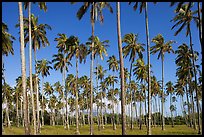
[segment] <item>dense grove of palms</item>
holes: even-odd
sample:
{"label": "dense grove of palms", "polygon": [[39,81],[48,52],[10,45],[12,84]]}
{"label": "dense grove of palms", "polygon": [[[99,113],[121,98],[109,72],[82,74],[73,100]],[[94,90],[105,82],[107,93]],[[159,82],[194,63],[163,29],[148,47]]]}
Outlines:
{"label": "dense grove of palms", "polygon": [[[81,43],[79,37],[72,35],[68,36],[63,33],[58,33],[57,37],[53,40],[57,42],[56,48],[58,52],[52,56],[52,60],[43,59],[37,60],[37,51],[42,47],[47,47],[50,43],[47,36],[47,32],[52,30],[48,24],[39,24],[37,16],[31,12],[31,2],[18,2],[19,14],[19,23],[15,25],[19,29],[21,62],[21,71],[22,75],[16,78],[16,85],[12,88],[6,81],[4,72],[6,69],[3,59],[10,54],[17,54],[13,49],[13,41],[16,39],[10,34],[7,26],[2,20],[2,106],[5,105],[5,110],[2,109],[2,128],[4,133],[4,126],[11,127],[11,113],[16,112],[15,123],[18,128],[21,125],[25,127],[25,134],[40,134],[41,130],[45,124],[48,117],[51,126],[62,125],[65,130],[70,130],[70,126],[76,126],[76,134],[80,134],[79,126],[83,126],[87,124],[90,126],[90,135],[94,134],[93,124],[97,122],[98,130],[105,130],[107,123],[109,117],[114,131],[122,124],[122,134],[125,136],[127,127],[133,130],[138,126],[140,130],[146,127],[148,136],[152,134],[151,128],[160,125],[162,130],[165,130],[165,109],[169,109],[171,114],[171,124],[174,128],[174,118],[177,107],[181,107],[182,112],[186,125],[198,130],[198,134],[202,134],[201,128],[202,124],[202,71],[200,67],[197,63],[199,53],[195,51],[193,47],[192,36],[191,24],[196,23],[198,30],[199,38],[202,50],[202,29],[201,8],[199,2],[171,2],[170,6],[176,5],[175,16],[171,21],[174,22],[171,29],[179,28],[175,32],[175,36],[179,34],[182,30],[186,29],[186,37],[189,36],[189,43],[185,43],[177,46],[174,40],[164,41],[167,39],[162,34],[158,34],[150,41],[149,36],[148,13],[147,7],[149,2],[136,2],[132,5],[135,11],[140,3],[140,14],[144,8],[145,16],[145,22],[146,44],[141,43],[139,34],[129,33],[121,37],[120,15],[121,11],[120,2],[116,2],[116,10],[113,10],[110,3],[106,2],[84,2],[75,15],[80,21],[86,12],[90,12],[91,28],[92,32],[85,43]],[[94,34],[95,30],[95,23],[98,17],[101,23],[104,21],[103,10],[104,8],[108,8],[111,13],[117,12],[117,24],[115,24],[117,31],[119,60],[115,56],[107,52],[109,46],[109,40],[103,40]],[[164,84],[164,65],[166,52],[175,56],[176,72],[177,81],[174,84],[171,80]],[[157,60],[161,59],[162,64],[161,69],[162,78],[157,78],[151,70],[150,54],[155,54],[158,53]],[[44,81],[44,77],[49,77],[51,68],[62,73],[62,81],[56,81],[53,85],[48,81]],[[79,76],[79,72],[84,71],[79,68],[79,64],[85,63],[89,56],[91,60],[90,65],[90,77],[85,75]],[[26,69],[25,60],[25,46],[29,43],[29,69]],[[46,12],[47,7],[45,2],[39,2],[38,6]],[[129,58],[130,67],[129,70],[124,66],[124,58]],[[28,18],[23,17],[23,3],[26,10],[28,6]],[[106,55],[108,59],[105,66],[99,63],[99,59],[103,62]],[[169,108],[164,107],[167,96],[170,100]],[[96,105],[97,116],[93,116],[93,105]],[[75,65],[75,74],[69,74],[69,71]],[[198,10],[192,12],[192,7],[197,4]],[[34,59],[35,63],[32,65],[32,48],[34,53]],[[121,111],[119,115],[118,111],[119,102],[121,102]],[[144,61],[144,52],[147,52],[147,61]],[[32,67],[34,65],[36,73],[32,74]],[[29,70],[29,76],[26,76],[26,70]],[[108,117],[107,109],[111,115]],[[175,103],[180,99],[180,104]],[[72,1],[71,4],[79,4]],[[120,85],[119,89],[114,85]],[[155,56],[151,56],[153,61]],[[153,46],[149,47],[151,42]],[[33,126],[33,132],[30,131]],[[176,45],[173,49],[173,44]],[[186,100],[183,99],[186,95]]]}

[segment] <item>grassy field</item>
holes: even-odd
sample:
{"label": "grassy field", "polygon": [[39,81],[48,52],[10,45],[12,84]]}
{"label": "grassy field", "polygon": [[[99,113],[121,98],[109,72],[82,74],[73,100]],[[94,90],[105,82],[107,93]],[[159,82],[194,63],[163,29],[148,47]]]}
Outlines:
{"label": "grassy field", "polygon": [[[165,125],[165,129],[166,130],[162,131],[160,126],[152,128],[152,135],[196,135],[197,133],[198,132],[191,128],[190,128],[185,125],[175,125],[175,127],[173,128],[169,125]],[[74,126],[70,127],[70,130],[66,130],[62,127],[64,126],[44,126],[41,131],[41,135],[71,135],[75,134],[75,128]],[[121,126],[117,126],[117,129],[114,131],[112,127],[112,125],[106,125],[105,128],[100,131],[98,131],[98,129],[97,125],[94,125],[94,135],[121,135],[122,131],[121,130]],[[24,133],[24,128],[22,127],[16,128],[18,127],[11,127],[11,129],[10,129],[6,127],[4,131],[3,135],[23,135]],[[130,127],[127,127],[127,135],[146,135],[146,130],[145,125],[140,131],[138,127],[134,127],[133,131],[128,128]],[[79,130],[81,135],[89,135],[89,126],[87,125],[79,127]]]}

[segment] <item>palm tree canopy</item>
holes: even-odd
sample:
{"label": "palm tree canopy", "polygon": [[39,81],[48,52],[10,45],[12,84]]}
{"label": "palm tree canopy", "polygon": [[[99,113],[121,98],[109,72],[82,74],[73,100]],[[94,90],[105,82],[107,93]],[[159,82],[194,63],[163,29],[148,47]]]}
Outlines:
{"label": "palm tree canopy", "polygon": [[128,33],[130,34],[126,34],[123,39],[122,42],[126,43],[127,45],[126,44],[123,48],[123,52],[125,59],[130,53],[130,56],[129,61],[135,62],[134,61],[136,57],[136,55],[137,53],[139,58],[143,58],[143,56],[142,52],[146,50],[143,48],[144,44],[138,43],[138,34]]}
{"label": "palm tree canopy", "polygon": [[[43,9],[46,13],[47,9],[46,2],[38,2],[38,5],[41,10]],[[24,9],[27,9],[29,2],[23,2],[24,6]],[[37,2],[32,2],[34,4]]]}
{"label": "palm tree canopy", "polygon": [[37,73],[41,73],[42,77],[46,76],[47,78],[47,75],[50,75],[49,70],[50,69],[52,69],[52,67],[48,65],[52,63],[51,62],[46,60],[47,59],[43,59],[38,61],[37,60],[37,65],[36,70],[37,68]]}
{"label": "palm tree canopy", "polygon": [[119,64],[118,66],[119,62],[113,54],[112,57],[111,55],[107,61],[109,65],[109,70],[112,70],[114,73],[114,71],[118,71],[119,69]]}
{"label": "palm tree canopy", "polygon": [[[45,47],[46,45],[50,45],[50,44],[46,36],[47,32],[46,33],[46,29],[51,30],[51,27],[47,24],[38,24],[38,17],[35,17],[34,14],[31,14],[31,31],[32,47],[34,50],[35,52],[38,48],[39,50],[41,46]],[[25,42],[25,46],[29,41],[29,20],[28,18],[24,18],[24,28]],[[19,27],[20,25],[21,24],[17,24],[16,27]]]}
{"label": "palm tree canopy", "polygon": [[163,59],[165,51],[166,52],[170,53],[170,52],[174,53],[174,51],[171,45],[172,44],[176,42],[172,40],[168,41],[165,43],[164,40],[163,36],[160,34],[159,34],[153,38],[152,41],[152,42],[156,44],[150,48],[151,54],[155,54],[155,53],[159,52],[158,57],[157,59],[161,58]]}
{"label": "palm tree canopy", "polygon": [[57,70],[61,69],[60,70],[61,74],[63,71],[64,66],[65,66],[65,70],[68,71],[68,66],[66,65],[68,65],[72,66],[71,62],[69,60],[68,56],[67,56],[64,58],[65,55],[61,53],[60,53],[53,55],[54,59],[52,61],[52,63],[56,62],[54,65],[54,69]]}
{"label": "palm tree canopy", "polygon": [[8,33],[8,28],[6,24],[2,22],[2,55],[4,55],[8,56],[10,52],[13,56],[14,55],[14,51],[12,46],[13,44],[13,40],[15,40],[15,36],[14,38],[11,34]]}
{"label": "palm tree canopy", "polygon": [[200,19],[196,16],[194,16],[195,13],[196,15],[198,11],[197,10],[195,11],[191,11],[190,8],[192,8],[193,4],[189,3],[187,4],[182,5],[178,12],[175,12],[178,14],[170,21],[176,22],[176,24],[172,26],[171,30],[172,29],[173,29],[178,26],[180,25],[179,29],[176,31],[174,35],[176,36],[178,34],[184,29],[185,26],[186,28],[186,35],[187,37],[190,31],[190,22],[193,20],[196,24],[198,28],[199,25],[198,20]]}
{"label": "palm tree canopy", "polygon": [[[95,19],[96,21],[98,17],[100,18],[100,22],[103,23],[104,19],[102,10],[105,8],[108,8],[111,13],[113,13],[113,11],[111,5],[107,2],[94,2],[94,4],[93,6],[93,2],[84,2],[82,6],[81,6],[77,12],[77,17],[80,21],[81,20],[85,13],[88,11],[89,7],[91,7],[90,14],[90,16],[91,22],[95,22]],[[94,17],[92,20],[92,15],[94,14]],[[73,4],[76,2],[71,2],[71,4]],[[93,7],[94,9],[94,13],[93,12]]]}

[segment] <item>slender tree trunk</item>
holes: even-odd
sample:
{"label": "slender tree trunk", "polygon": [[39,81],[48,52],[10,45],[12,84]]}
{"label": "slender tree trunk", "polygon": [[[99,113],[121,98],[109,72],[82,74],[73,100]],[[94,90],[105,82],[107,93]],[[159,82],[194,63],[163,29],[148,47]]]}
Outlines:
{"label": "slender tree trunk", "polygon": [[44,85],[43,87],[44,83],[44,77],[42,77],[42,115],[41,113],[42,119],[42,128],[44,125]]}
{"label": "slender tree trunk", "polygon": [[[64,129],[66,129],[66,123],[64,110],[65,108],[65,96],[64,98],[65,90],[65,65],[63,68],[63,72],[62,76],[63,74],[62,83],[63,87],[63,91],[62,95],[63,93],[62,98],[63,105],[62,112],[62,116]],[[65,53],[64,51],[64,55],[65,57]],[[64,60],[65,60],[65,59],[64,58]]]}
{"label": "slender tree trunk", "polygon": [[75,89],[76,97],[76,134],[79,135],[80,134],[79,129],[78,125],[79,127],[78,114],[78,83],[77,85],[78,79],[78,59],[76,56],[76,82],[75,87],[76,85]]}
{"label": "slender tree trunk", "polygon": [[147,107],[146,102],[146,94],[144,89],[144,93],[145,103],[144,101],[145,105],[145,116],[146,114],[145,120],[145,124],[148,129],[147,118],[147,112],[146,105]]}
{"label": "slender tree trunk", "polygon": [[148,118],[148,127],[147,134],[150,135],[152,134],[151,129],[151,76],[150,71],[151,73],[150,66],[150,46],[149,37],[149,33],[148,18],[147,5],[147,1],[145,4],[145,14],[146,28],[146,32],[147,46],[148,62],[148,115],[149,113]]}
{"label": "slender tree trunk", "polygon": [[[102,93],[103,91],[101,89],[101,123],[102,129],[104,129],[104,125],[103,114],[103,107],[102,104],[103,106],[103,102],[102,98],[103,100]],[[102,80],[101,81],[102,83]]]}
{"label": "slender tree trunk", "polygon": [[[92,79],[93,75],[92,77],[94,62],[94,54],[92,49],[91,54],[91,62],[90,66],[91,64],[90,68],[91,66],[90,73],[91,86],[90,97],[91,95],[90,100],[90,135],[93,135],[93,111],[92,113],[93,109],[93,77]],[[92,41],[91,48],[95,47],[94,46],[94,23],[95,25],[94,17],[95,15],[94,14],[95,10],[94,12],[95,8],[95,4],[96,3],[92,2],[92,15],[91,19],[92,33]]]}
{"label": "slender tree trunk", "polygon": [[157,116],[158,110],[157,105],[156,96],[156,94],[154,98],[155,100],[155,124],[157,127]]}
{"label": "slender tree trunk", "polygon": [[36,46],[34,51],[35,65],[35,74],[36,78],[35,76],[36,84],[36,99],[37,105],[36,103],[37,108],[36,106],[37,116],[37,134],[41,133],[40,132],[40,122],[39,107],[39,95],[38,84],[38,80],[37,67],[37,63],[36,50]]}
{"label": "slender tree trunk", "polygon": [[26,95],[27,97],[26,90],[26,77],[25,62],[25,58],[24,43],[24,30],[23,21],[23,17],[22,2],[18,2],[19,11],[20,25],[20,41],[21,49],[20,47],[21,59],[21,64],[22,80],[23,93],[24,103],[23,107],[24,111],[24,115],[25,129],[25,134],[28,135],[30,134],[29,131],[28,118],[27,120],[28,116],[27,107],[28,107],[26,103]]}
{"label": "slender tree trunk", "polygon": [[[114,97],[114,90],[112,93],[112,112],[113,126],[113,130],[115,130],[116,129],[115,120],[114,107],[114,99],[113,101]],[[113,84],[113,91],[114,89],[114,82]]]}
{"label": "slender tree trunk", "polygon": [[172,101],[172,93],[170,93],[170,105],[171,117],[172,123],[172,127],[174,127],[173,114],[171,109]]}
{"label": "slender tree trunk", "polygon": [[[19,93],[17,93],[16,102],[16,113],[17,123],[17,127],[19,127],[19,112],[18,110],[19,106],[19,102],[18,104],[19,100],[18,97],[19,99]],[[2,115],[3,117],[3,112]],[[3,119],[2,122],[3,124]],[[3,127],[3,126],[2,125],[2,127]]]}
{"label": "slender tree trunk", "polygon": [[120,19],[120,2],[118,2],[116,3],[117,9],[117,27],[118,43],[118,48],[120,60],[120,68],[121,84],[121,106],[122,122],[122,135],[126,135],[126,118],[125,114],[126,116],[125,111],[125,100],[126,94],[124,88],[124,65],[122,51],[122,47],[121,34]]}
{"label": "slender tree trunk", "polygon": [[[193,101],[194,96],[193,98],[193,93],[191,93],[191,97],[192,107],[192,115],[193,123],[193,127],[196,131],[197,130],[196,123],[195,115],[194,106],[194,99]],[[191,92],[192,92],[192,91],[191,90]]]}
{"label": "slender tree trunk", "polygon": [[105,125],[107,125],[107,112],[105,107]]}
{"label": "slender tree trunk", "polygon": [[6,107],[6,111],[7,125],[10,129],[11,127],[10,119],[9,114],[9,106],[8,101],[6,96],[5,94],[5,99]]}
{"label": "slender tree trunk", "polygon": [[136,127],[138,125],[137,114],[137,104],[135,100],[135,115],[136,123]]}
{"label": "slender tree trunk", "polygon": [[87,100],[86,98],[87,104],[87,115],[88,125],[90,125],[90,115],[88,114],[90,114],[88,110],[89,110],[88,101],[89,95],[88,97],[89,94],[87,92]]}
{"label": "slender tree trunk", "polygon": [[164,87],[164,54],[162,54],[162,130],[165,130],[165,123],[164,110],[164,89],[163,91]]}
{"label": "slender tree trunk", "polygon": [[132,65],[134,60],[131,61],[130,72],[130,83],[129,81],[130,89],[130,96],[131,102],[130,100],[131,104],[131,128],[129,129],[133,130],[134,126],[133,128],[133,110],[132,97],[133,99],[132,94],[131,82],[132,72]]}
{"label": "slender tree trunk", "polygon": [[31,31],[31,2],[29,2],[28,10],[29,20],[29,72],[30,80],[29,78],[30,82],[30,90],[32,98],[32,103],[33,119],[33,124],[34,122],[33,126],[34,130],[34,135],[36,135],[36,130],[37,132],[36,127],[36,116],[35,109],[34,96],[33,91],[32,72],[32,46]]}
{"label": "slender tree trunk", "polygon": [[[198,118],[198,134],[202,134],[201,131],[201,127],[200,123],[202,123],[201,119],[200,118],[199,102],[198,96],[197,81],[197,75],[195,67],[195,63],[194,52],[193,48],[192,41],[191,29],[189,30],[190,44],[191,52],[193,56],[192,55],[193,69],[194,73],[195,83],[196,87],[195,85],[196,97],[197,108]],[[190,24],[189,25],[190,27]]]}
{"label": "slender tree trunk", "polygon": [[187,89],[187,85],[185,86],[186,90],[186,91],[187,105],[188,103],[187,107],[188,105],[188,114],[189,126],[192,127],[192,122],[190,110],[189,96],[189,91]]}
{"label": "slender tree trunk", "polygon": [[142,130],[142,102],[140,98],[140,120],[139,125],[140,123],[140,128],[138,129]]}

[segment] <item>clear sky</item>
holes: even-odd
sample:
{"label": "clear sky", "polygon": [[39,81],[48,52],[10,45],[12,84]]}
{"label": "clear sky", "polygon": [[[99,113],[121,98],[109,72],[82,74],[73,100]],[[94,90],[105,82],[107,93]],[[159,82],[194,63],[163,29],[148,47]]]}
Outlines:
{"label": "clear sky", "polygon": [[[65,33],[68,37],[71,35],[77,36],[80,40],[81,43],[85,43],[91,35],[90,13],[88,11],[80,21],[77,19],[76,14],[82,3],[78,3],[72,6],[69,2],[47,2],[47,12],[41,11],[36,4],[32,4],[32,12],[34,15],[39,17],[39,23],[44,24],[48,24],[52,27],[52,31],[47,30],[47,37],[50,43],[49,47],[42,48],[37,51],[37,60],[46,59],[51,62],[53,54],[57,54],[57,47],[56,49],[57,42],[53,40],[56,38],[58,33]],[[174,40],[177,42],[172,45],[174,50],[183,43],[189,43],[189,38],[185,36],[185,31],[183,31],[175,37],[174,34],[175,30],[170,30],[174,23],[169,21],[175,16],[174,10],[176,6],[170,7],[170,2],[158,2],[155,6],[152,2],[148,4],[149,30],[150,40],[158,34],[162,34],[165,40],[165,41]],[[15,84],[15,79],[21,75],[20,49],[19,36],[19,28],[15,28],[15,26],[18,22],[19,14],[17,2],[2,2],[2,21],[8,25],[9,31],[16,39],[13,44],[14,54],[4,58],[5,68],[6,69],[5,74],[6,82],[13,87]],[[138,33],[139,37],[138,42],[146,44],[145,21],[144,13],[139,14],[139,10],[135,11],[133,9],[133,5],[129,6],[127,2],[121,2],[121,33],[122,37],[128,33]],[[119,60],[117,37],[116,7],[116,2],[110,2],[114,13],[112,14],[106,9],[104,9],[104,23],[100,24],[98,20],[95,25],[95,35],[99,37],[102,40],[109,40],[108,56],[115,55]],[[176,55],[166,53],[164,60],[164,84],[169,81],[176,82],[176,68],[175,61]],[[161,60],[157,60],[157,54],[149,56],[151,61],[153,74],[157,77],[158,80],[161,80]],[[198,30],[193,22],[192,27],[193,44],[194,49],[200,53],[201,50],[199,41]],[[44,81],[48,81],[52,84],[58,81],[62,82],[62,74],[54,69],[50,71],[51,75],[45,78]],[[90,57],[87,57],[87,64],[79,64],[79,77],[83,75],[90,76]],[[26,60],[26,74],[29,75],[28,45],[25,50]],[[108,57],[105,57],[105,59],[98,62],[106,69],[108,69],[107,61]],[[75,74],[75,59],[72,60],[73,67],[69,68],[69,73]],[[124,66],[129,68],[130,64],[127,57],[124,61]],[[146,47],[145,45],[144,59],[147,64]],[[203,56],[199,55],[199,61],[195,64],[199,64]],[[169,97],[165,108],[169,108]],[[27,11],[24,10],[24,16],[27,17]],[[181,106],[177,106],[178,112],[179,112]],[[154,45],[154,43],[150,43],[150,47]],[[169,112],[169,109],[164,110]],[[33,74],[34,72],[34,65],[33,67]],[[108,73],[107,75],[112,73]]]}

